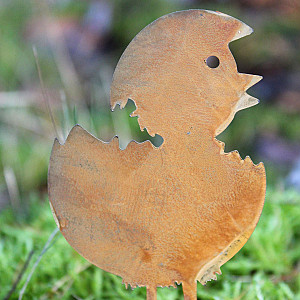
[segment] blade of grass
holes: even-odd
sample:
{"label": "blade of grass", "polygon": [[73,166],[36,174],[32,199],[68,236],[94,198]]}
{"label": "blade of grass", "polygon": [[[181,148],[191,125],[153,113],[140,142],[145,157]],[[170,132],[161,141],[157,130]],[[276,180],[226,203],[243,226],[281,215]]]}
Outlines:
{"label": "blade of grass", "polygon": [[51,109],[50,102],[48,95],[48,94],[46,91],[44,83],[42,76],[39,62],[36,48],[37,47],[33,46],[33,52],[35,59],[37,69],[42,91],[43,97],[45,101],[49,115],[51,119],[52,124],[54,129],[54,131],[60,143],[62,143],[62,139],[58,133],[57,127],[54,118],[53,113]]}
{"label": "blade of grass", "polygon": [[22,278],[25,272],[28,267],[30,261],[34,253],[34,250],[31,250],[20,272],[11,289],[4,298],[4,300],[8,300],[11,296],[15,290],[18,284]]}
{"label": "blade of grass", "polygon": [[12,207],[15,212],[18,212],[20,209],[20,195],[18,186],[17,182],[16,177],[12,168],[4,166],[4,176],[7,187],[8,192]]}
{"label": "blade of grass", "polygon": [[30,281],[32,276],[41,260],[43,256],[50,247],[51,242],[56,235],[59,231],[58,227],[57,229],[56,227],[55,229],[51,234],[48,239],[41,252],[34,264],[31,270],[31,271],[27,277],[26,281],[21,290],[19,294],[19,300],[22,300],[23,296]]}

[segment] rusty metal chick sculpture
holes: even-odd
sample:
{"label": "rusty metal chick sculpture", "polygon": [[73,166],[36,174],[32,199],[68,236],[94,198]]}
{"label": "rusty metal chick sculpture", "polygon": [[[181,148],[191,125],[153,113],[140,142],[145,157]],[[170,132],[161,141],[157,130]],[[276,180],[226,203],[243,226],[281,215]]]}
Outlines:
{"label": "rusty metal chick sculpture", "polygon": [[141,129],[147,128],[150,134],[160,134],[165,142],[157,149],[148,141],[140,144],[132,141],[125,150],[120,150],[117,137],[108,143],[99,140],[77,125],[72,129],[64,145],[55,140],[49,165],[49,195],[54,217],[64,237],[82,256],[100,268],[122,277],[124,283],[133,286],[147,286],[147,299],[156,299],[156,286],[164,287],[182,283],[185,299],[197,299],[197,280],[203,284],[220,274],[220,267],[240,250],[249,238],[259,219],[264,203],[266,184],[265,170],[263,164],[254,165],[248,156],[243,161],[237,151],[224,154],[224,144],[215,138],[229,125],[237,111],[257,104],[258,100],[248,95],[245,91],[260,80],[259,76],[238,73],[236,64],[228,46],[229,42],[250,34],[252,29],[240,21],[222,13],[202,10],[187,10],[173,13],[159,18],[140,32],[132,41],[123,54],[116,68],[111,88],[111,105],[113,109],[118,103],[123,108],[129,99],[134,101],[137,108],[133,115],[137,116]]}

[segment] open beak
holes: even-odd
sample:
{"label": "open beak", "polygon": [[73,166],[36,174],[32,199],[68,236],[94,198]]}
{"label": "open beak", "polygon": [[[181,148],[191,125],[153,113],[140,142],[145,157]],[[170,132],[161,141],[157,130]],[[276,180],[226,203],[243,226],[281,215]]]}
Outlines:
{"label": "open beak", "polygon": [[264,77],[257,75],[245,74],[241,74],[239,75],[243,77],[245,83],[244,90],[239,100],[236,105],[236,112],[247,108],[255,105],[259,103],[259,100],[256,98],[246,93],[246,89],[247,90],[254,85],[260,81]]}

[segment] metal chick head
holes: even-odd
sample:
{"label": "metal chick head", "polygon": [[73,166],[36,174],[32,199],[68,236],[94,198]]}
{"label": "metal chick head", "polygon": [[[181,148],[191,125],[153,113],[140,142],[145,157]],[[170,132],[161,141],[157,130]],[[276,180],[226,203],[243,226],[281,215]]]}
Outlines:
{"label": "metal chick head", "polygon": [[165,142],[157,149],[148,141],[141,144],[132,141],[124,151],[119,149],[117,137],[109,143],[102,142],[77,125],[72,129],[64,145],[55,140],[50,160],[49,173],[49,196],[54,217],[64,237],[82,256],[100,268],[122,277],[124,283],[133,286],[146,286],[148,299],[156,299],[156,287],[174,286],[182,282],[185,299],[196,299],[197,281],[204,283],[220,274],[220,267],[240,250],[249,238],[259,219],[264,203],[266,184],[265,170],[263,164],[254,165],[248,156],[243,161],[237,151],[224,154],[224,144],[214,138],[229,125],[237,111],[257,104],[258,100],[246,94],[247,89],[262,78],[257,76],[238,73],[236,64],[228,46],[230,42],[251,33],[252,29],[240,21],[222,13],[202,10],[190,10],[177,12],[161,17],[142,30],[132,41],[123,54],[116,68],[111,88],[111,107],[120,104],[124,108],[129,98],[136,102],[138,119],[141,129],[147,128],[150,134],[160,134]]}

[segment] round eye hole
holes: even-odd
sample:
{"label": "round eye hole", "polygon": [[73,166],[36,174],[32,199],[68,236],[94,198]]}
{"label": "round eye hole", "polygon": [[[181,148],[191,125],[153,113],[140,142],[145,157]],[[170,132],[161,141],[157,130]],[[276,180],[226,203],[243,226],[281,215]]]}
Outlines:
{"label": "round eye hole", "polygon": [[213,68],[217,68],[219,66],[220,62],[218,57],[214,56],[209,56],[205,61],[208,67]]}

